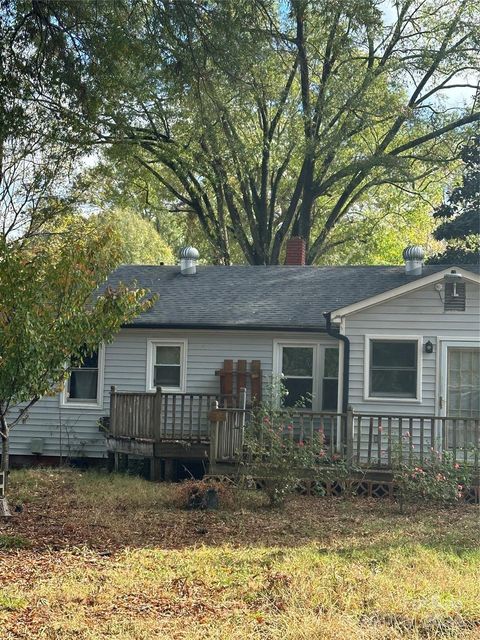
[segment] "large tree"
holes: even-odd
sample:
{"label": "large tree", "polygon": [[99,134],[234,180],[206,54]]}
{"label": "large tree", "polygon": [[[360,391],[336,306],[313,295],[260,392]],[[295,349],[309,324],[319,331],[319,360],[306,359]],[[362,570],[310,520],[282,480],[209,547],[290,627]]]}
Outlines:
{"label": "large tree", "polygon": [[75,358],[77,362],[97,348],[99,342],[111,340],[122,323],[128,321],[148,305],[144,291],[123,285],[105,291],[99,296],[92,295],[119,261],[117,236],[110,225],[99,226],[73,213],[69,187],[77,165],[88,147],[87,131],[79,114],[84,101],[80,68],[70,37],[59,20],[45,20],[42,12],[48,3],[3,0],[0,4],[0,55],[2,75],[0,81],[0,413],[1,469],[8,479],[10,429],[21,424],[31,406],[45,394],[55,392],[68,374],[70,358]]}
{"label": "large tree", "polygon": [[390,3],[373,0],[155,0],[146,4],[128,0],[67,3],[57,0],[35,2],[3,0],[18,11],[11,20],[34,37],[28,51],[48,45],[52,60],[58,62],[68,100],[46,97],[41,105],[62,123],[69,123],[64,132],[67,139],[81,136],[85,145],[96,144],[128,155],[152,175],[172,212],[194,217],[220,262],[230,262],[239,249],[249,263],[278,263],[286,237],[300,233],[308,244],[308,262],[319,261],[349,241],[349,226],[343,227],[353,208],[366,201],[374,189],[388,185],[418,194],[428,178],[449,167],[469,131],[480,119],[475,103],[462,105],[459,94],[474,90],[478,82],[480,9],[474,0],[400,0]]}
{"label": "large tree", "polygon": [[104,109],[99,142],[124,146],[170,195],[171,210],[194,214],[220,261],[230,262],[233,244],[239,245],[248,263],[278,263],[285,239],[293,233],[304,237],[308,246],[308,262],[314,262],[349,239],[340,229],[352,209],[380,185],[407,188],[417,194],[426,178],[450,165],[467,133],[480,119],[478,108],[450,101],[448,95],[474,89],[479,60],[479,4],[466,0],[403,0],[390,4],[367,0],[318,1],[220,0],[166,2],[158,1],[142,7],[141,17],[134,7],[125,21],[131,55],[115,63],[122,72],[122,98]]}
{"label": "large tree", "polygon": [[430,263],[450,264],[455,262],[459,263],[478,264],[480,260],[480,136],[478,136],[463,148],[461,155],[464,164],[462,184],[453,189],[446,200],[433,212],[433,216],[441,222],[434,232],[435,239],[446,242],[445,249],[430,259]]}

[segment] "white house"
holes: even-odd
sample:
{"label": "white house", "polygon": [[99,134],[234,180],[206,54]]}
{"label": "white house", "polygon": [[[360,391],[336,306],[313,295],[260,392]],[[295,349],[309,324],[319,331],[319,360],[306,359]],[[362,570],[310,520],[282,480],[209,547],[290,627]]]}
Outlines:
{"label": "white house", "polygon": [[[303,419],[326,412],[344,414],[349,406],[364,419],[356,422],[353,446],[361,457],[377,455],[384,463],[386,431],[392,440],[405,429],[412,441],[424,447],[435,429],[438,447],[478,445],[478,420],[480,414],[480,281],[478,265],[422,265],[423,252],[417,247],[405,251],[406,266],[315,267],[302,265],[304,253],[300,239],[292,239],[285,266],[196,266],[196,252],[184,251],[180,266],[121,266],[109,277],[108,285],[135,282],[159,295],[156,304],[119,332],[113,343],[100,346],[97,355],[86,360],[81,368],[73,369],[62,395],[42,399],[31,410],[25,423],[12,430],[11,451],[14,460],[64,458],[102,458],[106,456],[105,438],[98,421],[110,413],[110,390],[153,395],[159,385],[164,394],[183,394],[171,412],[184,422],[199,409],[190,405],[198,394],[219,395],[219,373],[225,361],[260,361],[264,386],[281,375],[288,394],[283,402],[292,406],[302,397],[307,399]],[[204,439],[208,439],[208,425],[202,425]],[[182,434],[178,439],[190,437],[182,424]],[[338,432],[335,436],[338,445],[343,435]],[[458,420],[440,420],[442,416]]]}

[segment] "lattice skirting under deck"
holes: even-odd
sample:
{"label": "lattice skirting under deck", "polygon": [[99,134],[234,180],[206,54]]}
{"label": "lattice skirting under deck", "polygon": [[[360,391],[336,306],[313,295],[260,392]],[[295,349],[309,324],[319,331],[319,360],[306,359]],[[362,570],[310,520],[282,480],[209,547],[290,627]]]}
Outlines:
{"label": "lattice skirting under deck", "polygon": [[[317,481],[305,479],[300,481],[296,488],[297,493],[308,496],[323,495],[329,497],[340,497],[345,495],[368,498],[387,498],[393,500],[397,499],[397,487],[393,481],[375,480],[371,479],[351,480],[346,482],[332,481],[319,483]],[[480,486],[468,487],[464,492],[463,498],[466,503],[471,504],[480,504]],[[219,482],[233,486],[237,483],[232,476],[219,475],[204,476],[206,481]],[[252,478],[251,483],[252,487],[259,489],[264,489],[264,480],[261,478]]]}

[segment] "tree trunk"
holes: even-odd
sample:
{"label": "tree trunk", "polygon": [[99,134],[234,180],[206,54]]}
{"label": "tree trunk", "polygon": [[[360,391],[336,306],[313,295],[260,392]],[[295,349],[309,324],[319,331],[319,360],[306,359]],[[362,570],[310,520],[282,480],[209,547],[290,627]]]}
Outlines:
{"label": "tree trunk", "polygon": [[4,490],[3,488],[4,496],[0,495],[0,517],[7,518],[11,517],[8,502],[6,496],[8,485],[9,461],[9,427],[3,414],[0,419],[0,436],[2,440],[2,446],[0,470],[4,473]]}
{"label": "tree trunk", "polygon": [[0,436],[2,440],[2,444],[1,459],[0,469],[4,474],[4,488],[6,493],[8,485],[9,463],[9,428],[8,424],[4,415],[0,416]]}

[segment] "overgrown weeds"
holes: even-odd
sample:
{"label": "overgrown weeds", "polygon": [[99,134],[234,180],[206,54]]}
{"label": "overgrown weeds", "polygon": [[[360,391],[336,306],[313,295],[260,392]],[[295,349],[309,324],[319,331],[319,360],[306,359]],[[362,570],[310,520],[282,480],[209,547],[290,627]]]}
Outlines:
{"label": "overgrown weeds", "polygon": [[426,505],[417,512],[399,516],[397,506],[389,501],[361,499],[354,500],[293,496],[287,500],[284,510],[258,509],[266,501],[262,492],[236,494],[232,506],[214,511],[190,511],[172,506],[175,492],[186,490],[182,485],[157,485],[132,477],[60,469],[12,473],[11,492],[24,495],[24,509],[7,523],[0,523],[0,535],[30,540],[31,547],[0,548],[0,624],[2,640],[34,639],[53,640],[136,640],[159,638],[167,640],[331,640],[338,638],[358,638],[362,640],[475,640],[480,628],[478,586],[480,579],[479,507],[464,505],[443,510]]}

